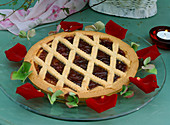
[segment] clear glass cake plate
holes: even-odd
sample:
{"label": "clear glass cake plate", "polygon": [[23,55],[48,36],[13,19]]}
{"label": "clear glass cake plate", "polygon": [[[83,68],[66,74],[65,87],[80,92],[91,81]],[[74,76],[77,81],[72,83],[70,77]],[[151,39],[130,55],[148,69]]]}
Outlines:
{"label": "clear glass cake plate", "polygon": [[[159,88],[158,88],[153,92],[149,94],[146,94],[139,89],[134,85],[133,85],[131,89],[135,92],[135,95],[131,98],[128,99],[121,96],[119,96],[117,102],[116,107],[110,109],[104,112],[100,113],[98,113],[85,105],[80,105],[79,107],[75,108],[69,108],[63,103],[57,102],[53,104],[55,105],[51,105],[46,97],[40,98],[36,98],[28,100],[26,100],[21,96],[17,94],[16,93],[16,88],[24,84],[21,81],[17,80],[11,80],[10,77],[11,72],[16,71],[17,71],[19,67],[20,67],[22,62],[12,62],[7,59],[5,55],[4,51],[7,50],[15,45],[15,44],[20,43],[26,46],[27,50],[34,44],[43,38],[47,36],[50,31],[55,31],[56,29],[56,24],[46,24],[48,25],[43,25],[36,28],[36,36],[35,36],[28,41],[26,39],[22,39],[18,37],[14,38],[11,38],[11,41],[7,41],[10,42],[5,46],[1,47],[0,54],[0,76],[1,78],[0,83],[0,87],[5,94],[13,101],[22,107],[34,113],[52,118],[64,120],[77,121],[90,121],[103,120],[115,118],[130,114],[131,113],[137,111],[148,104],[150,102],[156,97],[163,87],[165,82],[166,76],[166,70],[164,62],[161,56],[160,56],[155,60],[152,62],[156,67],[158,71],[157,78],[157,80]],[[124,41],[129,44],[132,42],[136,42],[136,43],[140,44],[139,50],[140,49],[151,46],[151,44],[143,38],[138,35],[128,31],[126,37],[123,41]],[[147,72],[143,72],[141,71],[135,76],[144,77],[149,74]],[[84,26],[94,24],[94,22],[79,22],[84,24]],[[30,82],[30,81],[28,79],[24,82]]]}

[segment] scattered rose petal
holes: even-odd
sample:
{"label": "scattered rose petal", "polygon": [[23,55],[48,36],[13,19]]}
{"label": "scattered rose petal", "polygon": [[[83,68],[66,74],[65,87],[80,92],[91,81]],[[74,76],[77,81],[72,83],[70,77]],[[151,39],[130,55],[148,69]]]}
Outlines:
{"label": "scattered rose petal", "polygon": [[124,39],[127,31],[127,29],[125,29],[111,20],[106,24],[105,29],[105,31],[106,33],[116,37],[120,39]]}
{"label": "scattered rose petal", "polygon": [[62,29],[66,32],[70,31],[81,30],[83,29],[83,24],[76,22],[72,22],[62,21],[60,24]]}
{"label": "scattered rose petal", "polygon": [[136,52],[140,60],[141,58],[146,59],[147,57],[151,57],[151,60],[155,60],[159,55],[161,55],[159,52],[158,47],[157,49],[156,45],[151,46],[140,50],[139,50]]}
{"label": "scattered rose petal", "polygon": [[132,82],[134,84],[143,91],[147,94],[147,93],[151,93],[151,92],[155,91],[156,88],[159,88],[158,84],[157,86],[157,82],[156,75],[155,74],[151,74],[149,75],[144,78],[134,77],[136,78],[130,77],[129,80],[130,78],[130,82]]}
{"label": "scattered rose petal", "polygon": [[99,113],[103,112],[107,110],[116,106],[117,98],[118,95],[117,94],[113,94],[110,96],[105,96],[107,95],[96,98],[90,98],[86,100],[86,102],[87,106]]}
{"label": "scattered rose petal", "polygon": [[35,88],[34,87],[33,85],[29,83],[25,83],[25,84],[17,88],[16,93],[22,96],[27,100],[34,98],[43,97],[44,97],[44,93],[43,93],[39,91]]}
{"label": "scattered rose petal", "polygon": [[8,60],[16,62],[18,62],[22,60],[23,60],[23,59],[25,56],[27,52],[26,47],[23,45],[19,43],[17,43],[17,44],[8,50],[5,51],[6,56],[8,59]]}

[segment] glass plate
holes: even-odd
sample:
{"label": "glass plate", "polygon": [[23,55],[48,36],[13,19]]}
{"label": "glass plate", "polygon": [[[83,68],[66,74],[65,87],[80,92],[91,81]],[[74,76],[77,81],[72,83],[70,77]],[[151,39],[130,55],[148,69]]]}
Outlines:
{"label": "glass plate", "polygon": [[[56,29],[56,24],[47,24],[49,25],[44,25],[37,28],[36,29],[36,36],[30,39],[32,40],[29,41],[28,40],[17,37],[9,41],[8,45],[1,47],[0,54],[0,74],[1,78],[0,82],[0,86],[4,93],[12,100],[16,103],[28,110],[41,115],[53,118],[65,120],[78,121],[84,121],[103,120],[108,119],[115,118],[126,115],[135,111],[137,111],[149,103],[161,90],[164,84],[166,76],[166,70],[164,62],[161,56],[160,56],[154,61],[152,62],[156,65],[158,72],[157,77],[159,88],[157,89],[153,92],[149,94],[146,94],[139,89],[134,85],[132,87],[135,93],[134,97],[127,99],[120,96],[119,95],[116,107],[110,109],[104,112],[100,113],[98,113],[91,109],[85,105],[81,105],[77,108],[68,108],[65,104],[57,102],[53,105],[50,104],[47,98],[37,98],[29,100],[26,100],[21,96],[15,93],[16,92],[16,88],[24,84],[21,81],[17,80],[10,80],[10,75],[12,71],[17,71],[21,64],[21,62],[12,62],[8,61],[5,55],[4,51],[15,45],[18,42],[25,45],[28,49],[35,43],[48,35],[49,31],[55,31]],[[139,43],[140,45],[139,49],[140,49],[147,47],[152,45],[146,41],[146,40],[135,34],[131,33],[127,33],[126,37],[127,38],[123,40],[128,43],[135,42]],[[145,72],[140,72],[136,75],[143,77],[147,75],[147,73]],[[94,24],[94,22],[90,22],[86,23],[80,22],[85,25],[89,25]],[[24,82],[30,82],[28,79]]]}

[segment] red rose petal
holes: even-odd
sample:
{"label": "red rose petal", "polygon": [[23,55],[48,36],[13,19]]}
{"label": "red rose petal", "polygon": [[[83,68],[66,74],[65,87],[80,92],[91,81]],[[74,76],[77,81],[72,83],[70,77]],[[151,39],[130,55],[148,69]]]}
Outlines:
{"label": "red rose petal", "polygon": [[17,44],[8,50],[5,51],[6,57],[9,59],[7,60],[18,62],[22,60],[23,60],[23,59],[25,56],[27,52],[26,47],[23,45],[19,43],[17,43]]}
{"label": "red rose petal", "polygon": [[36,89],[35,89],[33,85],[29,83],[25,83],[25,84],[17,88],[16,93],[20,94],[22,96],[27,100],[34,98],[43,97],[44,97],[44,93],[41,92]]}
{"label": "red rose petal", "polygon": [[147,57],[151,57],[151,60],[155,60],[159,55],[161,55],[159,52],[159,51],[156,45],[151,46],[140,50],[139,50],[136,52],[140,60],[141,58],[146,59]]}
{"label": "red rose petal", "polygon": [[60,24],[62,29],[66,32],[70,31],[81,30],[83,29],[83,24],[76,22],[72,22],[62,21]]}
{"label": "red rose petal", "polygon": [[119,95],[115,94],[110,95],[112,96],[106,96],[95,98],[90,98],[86,100],[86,102],[87,106],[96,111],[99,113],[100,113],[109,109],[113,107],[115,107],[117,100],[117,96]]}
{"label": "red rose petal", "polygon": [[155,74],[151,74],[149,75],[144,78],[134,77],[136,78],[130,77],[129,80],[130,78],[130,82],[132,82],[134,84],[143,91],[147,94],[147,93],[151,93],[151,92],[155,91],[156,88],[159,88],[158,84],[157,86],[157,82],[156,75]]}
{"label": "red rose petal", "polygon": [[127,29],[125,29],[111,20],[106,24],[105,28],[105,32],[110,35],[114,36],[120,39],[124,39],[127,31]]}

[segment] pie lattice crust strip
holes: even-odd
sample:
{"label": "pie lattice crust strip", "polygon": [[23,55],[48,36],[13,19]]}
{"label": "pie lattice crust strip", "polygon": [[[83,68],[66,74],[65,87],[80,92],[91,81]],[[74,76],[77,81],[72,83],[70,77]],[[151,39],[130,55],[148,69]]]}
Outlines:
{"label": "pie lattice crust strip", "polygon": [[[55,35],[49,36],[41,40],[31,47],[24,59],[32,64],[31,69],[33,71],[29,78],[35,85],[44,91],[49,92],[48,89],[49,87],[53,89],[54,93],[57,90],[61,90],[66,93],[71,91],[78,94],[79,98],[85,98],[96,97],[113,93],[120,91],[123,85],[129,84],[129,77],[134,77],[137,71],[139,63],[138,58],[134,50],[127,44],[121,40],[113,36],[104,33],[89,31],[76,31],[72,32],[65,32],[59,33]],[[68,79],[69,74],[72,69],[77,72],[83,76],[83,79],[80,86],[74,83],[74,82]],[[75,60],[76,53],[77,54],[87,60],[88,62],[86,70],[72,62]],[[106,80],[100,78],[93,73],[95,66],[98,66],[107,71],[107,76]],[[52,61],[54,57],[65,65],[63,69],[62,73],[60,73],[54,69],[51,65]],[[56,51],[59,44],[60,43],[64,44],[70,50],[69,53],[68,59],[63,56],[63,55]],[[97,55],[99,50],[110,56],[110,64],[108,65],[101,60],[97,59]],[[80,38],[91,46],[91,55],[82,50],[78,47],[80,43]],[[113,50],[111,50],[104,46],[100,44],[100,39],[109,39],[109,42],[113,42],[111,46]],[[126,71],[122,71],[116,68],[116,61],[119,60],[124,63],[127,65]],[[51,75],[57,79],[56,84],[51,84],[45,80],[47,72]],[[90,80],[98,84],[95,88],[89,89]],[[44,49],[47,53],[45,59],[43,60],[39,57]],[[118,53],[119,48],[124,51],[125,56]],[[65,38],[70,37],[74,37],[72,43]],[[36,68],[36,64],[41,67],[39,73]],[[115,73],[119,78],[114,82]],[[87,36],[92,36],[92,39]]]}

